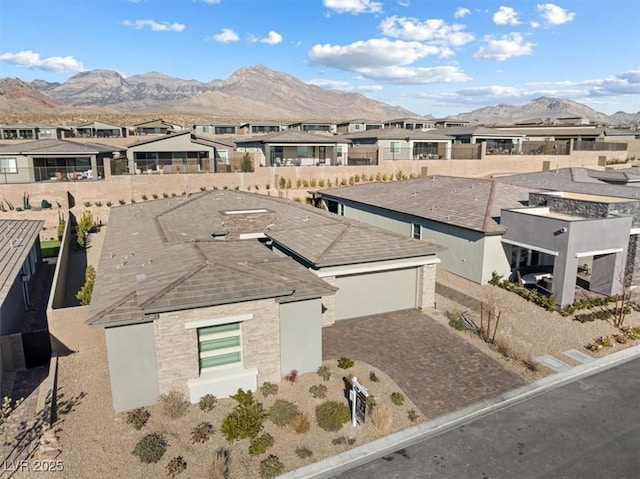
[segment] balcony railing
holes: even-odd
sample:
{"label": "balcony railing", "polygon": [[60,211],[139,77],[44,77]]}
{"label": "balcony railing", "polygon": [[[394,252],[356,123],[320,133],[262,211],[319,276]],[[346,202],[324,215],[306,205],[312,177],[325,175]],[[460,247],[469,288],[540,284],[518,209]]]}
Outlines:
{"label": "balcony railing", "polygon": [[92,169],[84,167],[59,167],[19,167],[14,170],[7,169],[5,170],[0,170],[0,184],[25,183],[47,181],[73,181],[102,180],[104,177],[104,169],[101,165],[96,168],[97,174],[97,178],[94,174]]}

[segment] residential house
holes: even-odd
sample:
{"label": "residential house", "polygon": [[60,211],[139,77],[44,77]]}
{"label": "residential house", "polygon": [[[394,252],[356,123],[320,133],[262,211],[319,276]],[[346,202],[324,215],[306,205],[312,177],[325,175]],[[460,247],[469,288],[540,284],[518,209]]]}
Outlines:
{"label": "residential house", "polygon": [[29,365],[30,357],[35,352],[30,350],[29,344],[24,345],[22,336],[25,314],[31,305],[31,296],[36,280],[36,274],[40,268],[41,258],[39,234],[44,222],[31,220],[0,220],[0,288],[0,382],[5,372],[25,369]]}
{"label": "residential house", "polygon": [[408,117],[406,118],[401,118],[389,120],[384,123],[384,128],[399,128],[409,130],[428,130],[436,128],[435,119],[431,118],[419,117]]}
{"label": "residential house", "polygon": [[0,183],[29,183],[41,181],[59,181],[98,180],[104,178],[104,163],[114,157],[119,157],[125,150],[121,148],[93,143],[81,143],[67,140],[49,139],[9,145],[0,146]]}
{"label": "residential house", "polygon": [[335,123],[328,122],[317,120],[307,120],[298,122],[288,125],[288,129],[302,132],[311,133],[334,134],[337,132],[337,127]]}
{"label": "residential house", "polygon": [[60,139],[69,134],[70,130],[67,128],[37,123],[17,123],[19,124],[7,125],[0,125],[0,139],[7,140],[31,140],[54,139]]}
{"label": "residential house", "polygon": [[134,131],[136,135],[164,135],[179,132],[183,130],[182,126],[165,121],[161,119],[152,120],[137,124],[134,125]]}
{"label": "residential house", "polygon": [[524,125],[497,126],[492,128],[499,130],[507,130],[527,136],[527,141],[564,141],[573,140],[574,144],[580,142],[584,143],[591,142],[627,142],[635,139],[635,134],[632,130],[610,128],[595,126],[575,125],[577,126],[557,125],[545,125],[540,126]]}
{"label": "residential house", "polygon": [[222,140],[201,137],[188,131],[176,133],[144,140],[128,145],[127,156],[129,163],[129,171],[139,174],[144,173],[154,174],[159,173],[207,173],[227,171],[229,164],[229,152],[233,150],[233,143]]}
{"label": "residential house", "polygon": [[287,127],[281,123],[272,121],[255,121],[243,123],[239,126],[239,133],[246,135],[255,135],[275,133],[283,131],[287,129]]}
{"label": "residential house", "polygon": [[213,191],[113,208],[97,272],[97,278],[89,313],[88,325],[105,329],[114,410],[119,411],[156,403],[159,395],[175,389],[186,393],[193,403],[207,393],[226,398],[240,388],[255,390],[263,381],[278,381],[294,368],[300,373],[315,371],[322,361],[322,327],[343,319],[408,308],[433,307],[436,254],[442,247],[404,237],[279,198],[235,191]]}
{"label": "residential house", "polygon": [[524,140],[526,136],[524,133],[505,130],[501,130],[480,126],[470,126],[472,127],[449,128],[445,128],[441,130],[443,133],[453,137],[456,143],[467,144],[475,144],[486,143],[486,154],[515,154],[521,152],[521,144]]}
{"label": "residential house", "polygon": [[213,122],[200,123],[193,125],[192,130],[196,135],[200,134],[215,135],[236,135],[238,132],[238,128],[236,124],[229,123],[223,122],[215,122],[211,121]]}
{"label": "residential house", "polygon": [[470,121],[463,120],[458,118],[450,117],[435,119],[434,122],[436,128],[461,128],[469,126]]}
{"label": "residential house", "polygon": [[87,138],[119,138],[127,136],[127,128],[118,125],[97,121],[78,125],[73,128],[76,137]]}
{"label": "residential house", "polygon": [[259,156],[261,166],[302,166],[345,165],[350,164],[348,151],[351,140],[338,136],[333,136],[303,132],[290,129],[282,132],[244,139],[236,138],[237,150],[243,152],[252,152]]}
{"label": "residential house", "polygon": [[378,162],[384,160],[407,160],[430,159],[451,159],[451,148],[454,138],[441,131],[425,131],[407,130],[399,128],[386,128],[345,134],[343,137],[351,140],[353,146],[350,152],[350,157],[356,158],[361,156],[360,151],[374,149],[378,150]]}
{"label": "residential house", "polygon": [[348,121],[343,122],[336,125],[336,130],[338,134],[344,134],[364,131],[380,129],[384,128],[384,122],[377,121],[373,120],[359,119],[353,119]]}

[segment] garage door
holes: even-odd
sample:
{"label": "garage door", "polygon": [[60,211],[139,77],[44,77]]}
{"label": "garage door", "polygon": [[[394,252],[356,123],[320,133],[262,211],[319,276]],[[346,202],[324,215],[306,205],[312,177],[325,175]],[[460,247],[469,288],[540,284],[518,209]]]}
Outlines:
{"label": "garage door", "polygon": [[409,268],[389,271],[336,277],[336,286],[339,288],[335,300],[335,319],[339,320],[411,308],[416,307],[416,292],[417,272],[416,268]]}

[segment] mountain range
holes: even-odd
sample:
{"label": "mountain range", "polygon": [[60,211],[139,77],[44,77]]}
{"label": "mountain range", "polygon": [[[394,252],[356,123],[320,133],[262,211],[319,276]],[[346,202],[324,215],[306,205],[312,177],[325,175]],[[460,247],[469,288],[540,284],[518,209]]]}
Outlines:
{"label": "mountain range", "polygon": [[[188,113],[209,115],[216,117],[258,119],[327,119],[335,121],[356,118],[381,120],[419,115],[406,109],[377,101],[360,94],[328,90],[301,81],[293,76],[260,65],[238,69],[228,79],[205,82],[181,79],[155,72],[125,77],[113,70],[94,70],[81,72],[61,83],[36,80],[29,82],[7,78],[0,79],[0,112],[16,114],[24,113],[35,114],[70,113],[80,110],[107,113]],[[455,117],[477,124],[506,124],[539,118],[543,120],[561,117],[578,117],[606,125],[628,124],[640,125],[640,113],[619,112],[609,116],[576,102],[565,99],[542,97],[523,105],[499,104],[459,114]]]}

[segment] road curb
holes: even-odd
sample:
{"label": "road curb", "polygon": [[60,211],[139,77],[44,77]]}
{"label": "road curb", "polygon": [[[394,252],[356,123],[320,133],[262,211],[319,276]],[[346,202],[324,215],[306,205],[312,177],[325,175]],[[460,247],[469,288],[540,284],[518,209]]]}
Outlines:
{"label": "road curb", "polygon": [[476,403],[467,407],[406,429],[382,438],[284,474],[278,477],[285,479],[327,479],[344,472],[425,440],[439,435],[465,424],[571,383],[598,373],[640,357],[640,344],[609,355],[589,363],[579,365],[568,371],[556,373],[529,384],[502,394],[496,397]]}

